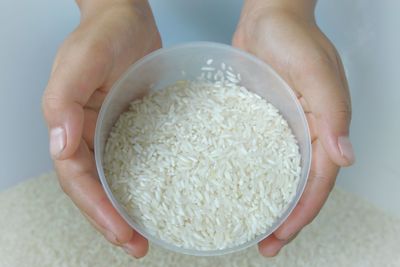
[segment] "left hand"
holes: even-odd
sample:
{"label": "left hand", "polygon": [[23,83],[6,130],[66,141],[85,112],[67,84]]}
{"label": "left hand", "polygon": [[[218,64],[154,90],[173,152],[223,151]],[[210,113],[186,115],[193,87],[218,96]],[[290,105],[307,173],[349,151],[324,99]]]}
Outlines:
{"label": "left hand", "polygon": [[254,54],[272,66],[286,81],[296,93],[306,114],[310,129],[312,141],[312,161],[310,175],[304,192],[298,204],[286,221],[271,235],[259,243],[260,253],[266,256],[275,256],[283,246],[292,240],[300,230],[314,219],[322,207],[334,185],[340,166],[349,166],[355,161],[351,144],[348,136],[351,113],[351,102],[346,79],[340,57],[331,43],[316,25],[313,12],[304,8],[297,8],[281,7],[277,5],[269,5],[270,1],[258,0],[246,0],[240,21],[233,40],[233,45]]}

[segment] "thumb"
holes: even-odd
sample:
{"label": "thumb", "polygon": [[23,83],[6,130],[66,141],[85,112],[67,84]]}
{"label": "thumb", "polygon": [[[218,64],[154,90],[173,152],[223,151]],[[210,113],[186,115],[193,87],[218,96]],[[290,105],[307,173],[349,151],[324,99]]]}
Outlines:
{"label": "thumb", "polygon": [[354,163],[355,158],[352,146],[349,137],[349,128],[351,117],[351,104],[349,92],[347,88],[347,84],[341,64],[338,65],[325,61],[320,64],[313,64],[303,69],[293,80],[297,90],[301,93],[306,102],[307,107],[315,117],[315,126],[318,133],[318,139],[321,141],[324,148],[333,162],[340,166],[348,166]]}
{"label": "thumb", "polygon": [[50,153],[53,159],[65,159],[72,155],[77,149],[82,133],[84,118],[83,111],[83,107],[77,103],[67,101],[61,97],[46,95],[43,101],[43,113],[49,128],[50,148]]}
{"label": "thumb", "polygon": [[[104,57],[99,49],[90,49],[90,46],[78,46],[75,44],[67,47],[62,47],[57,58],[57,63],[52,73],[47,87],[43,96],[42,103],[43,113],[49,129],[50,145],[50,153],[53,159],[65,159],[72,155],[77,149],[81,141],[84,123],[84,107],[95,90],[101,86],[105,79],[107,70],[105,62],[99,60]],[[73,50],[68,47],[75,47]]]}

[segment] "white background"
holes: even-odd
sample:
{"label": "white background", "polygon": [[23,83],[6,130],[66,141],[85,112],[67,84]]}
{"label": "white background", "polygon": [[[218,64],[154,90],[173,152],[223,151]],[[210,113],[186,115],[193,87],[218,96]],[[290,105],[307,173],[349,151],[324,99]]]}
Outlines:
{"label": "white background", "polygon": [[[352,138],[357,156],[357,162],[355,166],[341,172],[338,183],[342,187],[372,201],[377,205],[394,214],[400,215],[400,86],[400,31],[400,0],[334,0],[320,0],[317,10],[318,21],[321,27],[336,45],[343,58],[350,83],[354,110],[352,128]],[[53,168],[48,155],[47,132],[40,112],[40,101],[57,48],[64,38],[79,22],[79,13],[73,0],[28,0],[22,1],[0,0],[0,181],[0,190],[8,187],[28,178]],[[229,43],[239,15],[241,4],[240,0],[205,0],[201,1],[175,0],[151,0],[158,24],[166,46],[186,41],[205,40]]]}

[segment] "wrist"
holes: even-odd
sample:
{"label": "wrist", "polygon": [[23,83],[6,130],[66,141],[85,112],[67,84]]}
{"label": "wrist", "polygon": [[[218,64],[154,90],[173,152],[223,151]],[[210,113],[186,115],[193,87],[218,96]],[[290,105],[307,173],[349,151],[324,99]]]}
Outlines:
{"label": "wrist", "polygon": [[145,0],[75,0],[80,10],[81,16],[82,18],[89,17],[98,13],[104,11],[108,10],[114,7],[122,6],[125,8],[138,9],[138,10],[142,8],[143,6],[147,6],[149,1]]}
{"label": "wrist", "polygon": [[314,20],[314,13],[317,0],[244,0],[244,8],[250,10],[254,11],[255,13],[276,11],[280,12],[284,12],[291,13],[308,20]]}

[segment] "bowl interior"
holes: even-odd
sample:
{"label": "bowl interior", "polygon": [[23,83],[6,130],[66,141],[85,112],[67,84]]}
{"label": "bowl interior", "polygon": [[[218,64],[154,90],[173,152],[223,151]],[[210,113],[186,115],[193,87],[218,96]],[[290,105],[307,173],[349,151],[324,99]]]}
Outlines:
{"label": "bowl interior", "polygon": [[[307,122],[303,111],[295,95],[289,87],[276,73],[270,66],[251,55],[226,45],[203,42],[197,42],[159,50],[150,54],[134,64],[127,71],[113,87],[107,96],[101,108],[96,126],[95,137],[95,156],[98,173],[104,188],[113,205],[127,222],[135,229],[151,241],[168,249],[185,254],[205,256],[220,255],[240,250],[255,244],[270,234],[286,219],[297,203],[304,189],[310,168],[311,154],[311,142]],[[131,218],[113,195],[107,182],[102,166],[105,144],[111,129],[121,113],[126,110],[131,101],[153,90],[160,90],[179,80],[194,80],[201,75],[203,67],[209,59],[213,59],[212,66],[219,67],[223,63],[241,75],[241,80],[240,84],[264,98],[276,107],[288,122],[298,141],[301,157],[301,175],[295,198],[291,202],[288,208],[266,233],[240,246],[222,250],[208,251],[200,251],[181,248],[164,242],[149,234]]]}

